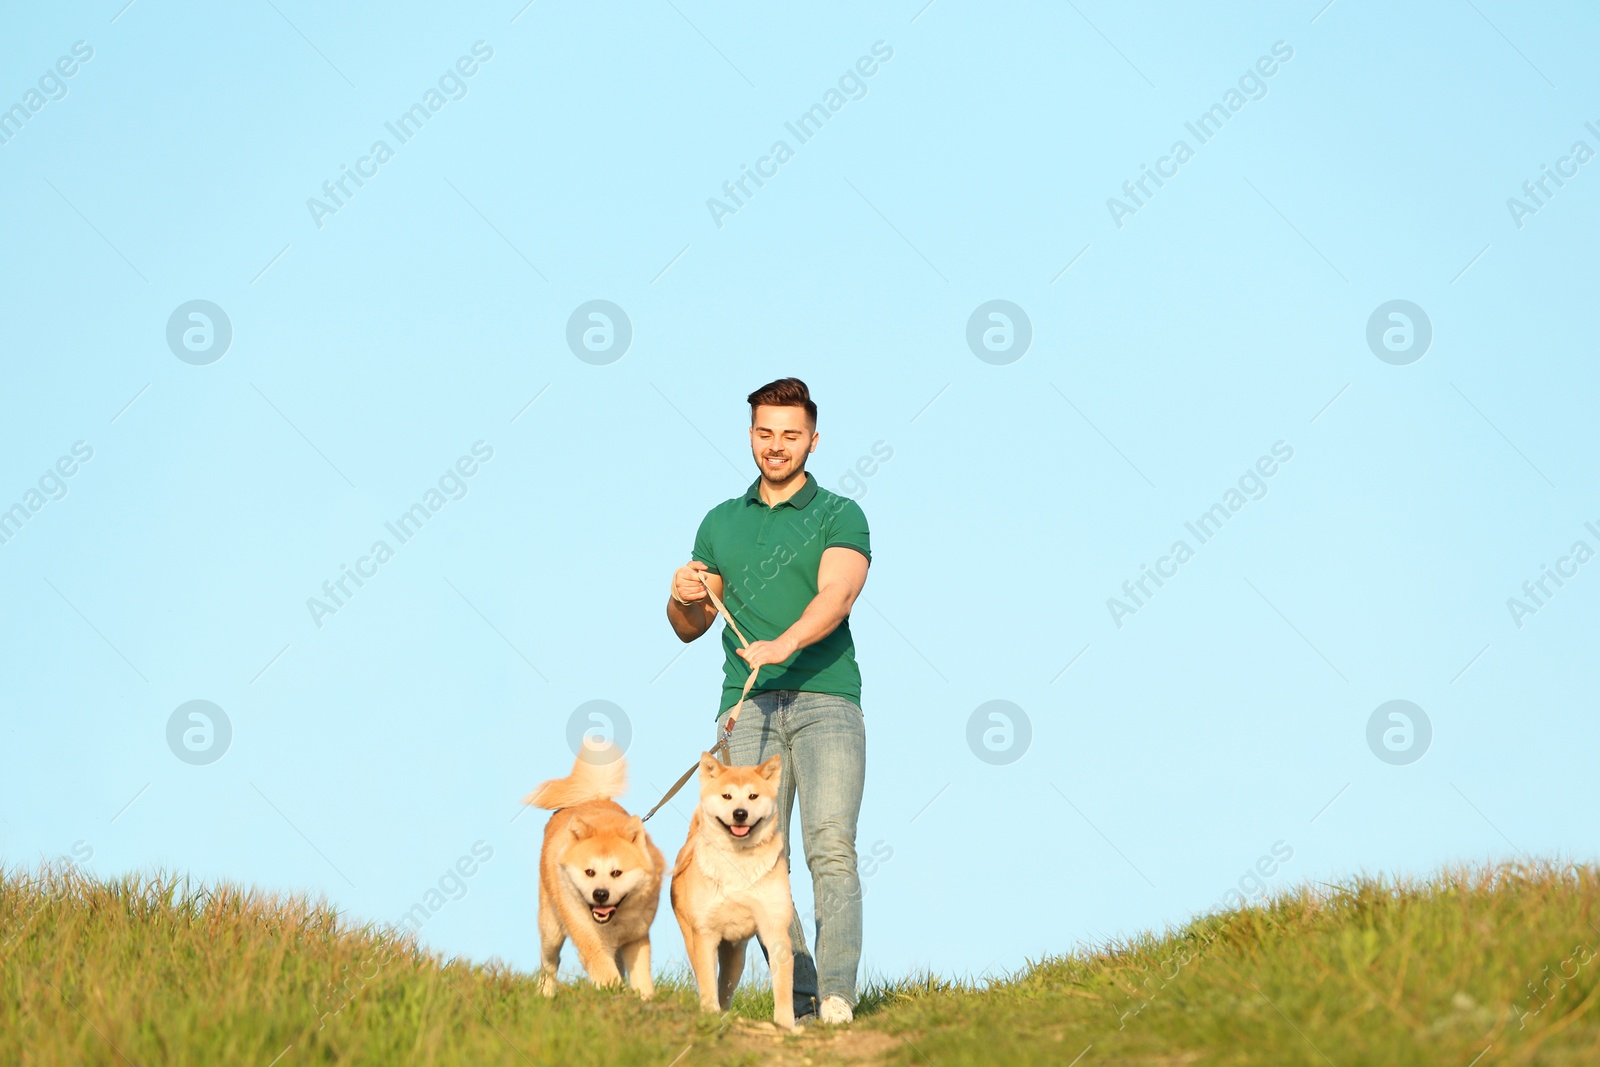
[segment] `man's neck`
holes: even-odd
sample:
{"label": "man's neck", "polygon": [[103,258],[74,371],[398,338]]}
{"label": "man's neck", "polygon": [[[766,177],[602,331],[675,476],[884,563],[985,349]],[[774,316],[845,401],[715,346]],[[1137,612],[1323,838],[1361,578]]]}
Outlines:
{"label": "man's neck", "polygon": [[804,487],[807,477],[806,472],[802,469],[782,482],[770,481],[763,472],[758,492],[762,500],[770,507],[789,499]]}

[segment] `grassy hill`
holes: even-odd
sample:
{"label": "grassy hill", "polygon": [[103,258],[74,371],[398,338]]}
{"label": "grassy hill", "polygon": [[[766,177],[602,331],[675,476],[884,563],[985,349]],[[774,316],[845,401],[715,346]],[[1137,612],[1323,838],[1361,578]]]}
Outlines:
{"label": "grassy hill", "polygon": [[[995,1064],[1459,1065],[1600,1064],[1600,868],[1550,863],[1451,871],[1419,884],[1370,879],[1292,890],[1261,907],[1209,916],[1167,933],[1041,961],[1006,979],[973,988],[927,976],[869,988],[854,1027],[779,1035],[769,1026],[771,996],[744,989],[729,1018],[701,1017],[687,981],[668,976],[651,1004],[576,982],[552,1001],[539,997],[531,976],[499,966],[447,961],[380,929],[352,927],[323,905],[159,876],[98,883],[68,870],[0,875],[0,1064],[216,1064],[651,1065],[786,1063]],[[1017,921],[1004,901],[995,901],[993,922]]]}

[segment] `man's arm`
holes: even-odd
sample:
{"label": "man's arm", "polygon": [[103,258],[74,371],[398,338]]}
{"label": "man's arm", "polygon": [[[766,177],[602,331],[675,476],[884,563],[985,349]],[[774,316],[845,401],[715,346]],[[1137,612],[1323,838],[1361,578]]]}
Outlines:
{"label": "man's arm", "polygon": [[753,642],[749,647],[737,651],[751,666],[780,663],[786,660],[798,650],[823,640],[849,615],[854,602],[861,592],[868,573],[868,558],[855,549],[837,545],[823,550],[818,572],[818,591],[798,620],[774,640]]}
{"label": "man's arm", "polygon": [[[676,598],[669,597],[667,608],[668,621],[682,642],[691,642],[705,633],[716,618],[716,611],[698,575],[703,573],[718,596],[722,597],[723,581],[721,576],[710,572],[706,563],[693,561],[674,572],[673,589]],[[687,607],[678,601],[688,601]]]}

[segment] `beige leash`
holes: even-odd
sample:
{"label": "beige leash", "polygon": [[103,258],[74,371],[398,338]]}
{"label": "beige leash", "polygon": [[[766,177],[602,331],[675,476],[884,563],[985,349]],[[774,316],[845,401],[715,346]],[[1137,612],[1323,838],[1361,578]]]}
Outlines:
{"label": "beige leash", "polygon": [[[744,685],[739,702],[731,709],[717,742],[710,751],[725,763],[731,759],[729,742],[741,708],[758,676],[759,667],[753,667]],[[733,631],[743,647],[748,648],[750,643],[738,628],[726,606],[710,587],[706,572],[697,572],[698,577],[719,614]],[[699,769],[699,759],[672,785],[663,797],[640,821],[647,821],[680,791],[688,781]]]}

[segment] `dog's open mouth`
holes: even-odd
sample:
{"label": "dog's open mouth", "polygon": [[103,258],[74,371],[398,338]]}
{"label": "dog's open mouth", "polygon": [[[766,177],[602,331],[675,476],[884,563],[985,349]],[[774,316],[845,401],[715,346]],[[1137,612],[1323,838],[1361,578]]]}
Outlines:
{"label": "dog's open mouth", "polygon": [[590,909],[592,917],[597,924],[603,925],[609,922],[614,916],[617,909],[616,905],[592,905]]}
{"label": "dog's open mouth", "polygon": [[761,819],[756,820],[756,822],[747,824],[730,824],[719,819],[718,820],[731,835],[737,838],[744,838],[748,837],[755,827],[760,824]]}

